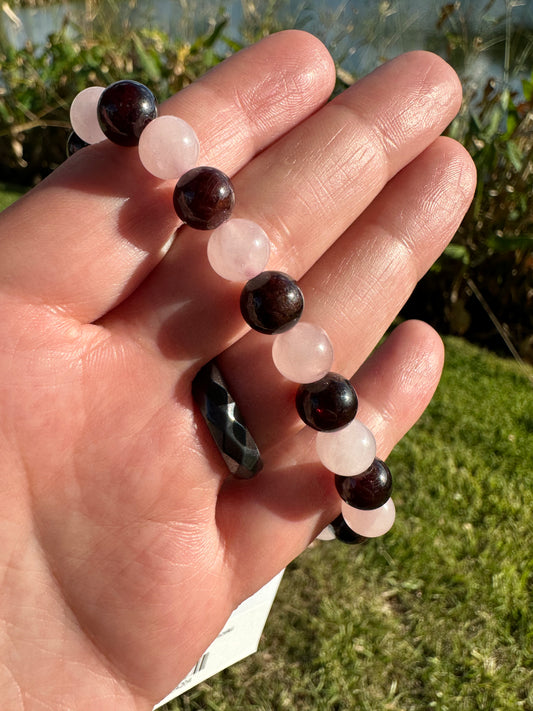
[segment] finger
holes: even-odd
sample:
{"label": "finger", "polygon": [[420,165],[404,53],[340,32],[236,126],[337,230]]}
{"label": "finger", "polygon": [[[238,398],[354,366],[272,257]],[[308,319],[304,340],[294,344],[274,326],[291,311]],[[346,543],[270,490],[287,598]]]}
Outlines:
{"label": "finger", "polygon": [[[418,281],[442,251],[456,231],[471,200],[475,184],[475,169],[467,152],[457,142],[441,137],[392,180],[373,203],[299,283],[307,299],[303,319],[319,325],[328,333],[334,347],[335,359],[332,370],[342,373],[353,373],[367,357],[402,307]],[[272,339],[252,332],[217,360],[243,412],[249,427],[257,441],[264,447],[291,435],[303,426],[295,410],[294,397],[297,386],[281,377],[275,369],[271,356]]]}
{"label": "finger", "polygon": [[[340,509],[340,500],[334,485],[334,477],[317,460],[314,448],[315,433],[306,429],[282,447],[278,446],[269,457],[271,465],[254,480],[247,482],[228,482],[219,497],[217,516],[219,527],[227,542],[228,558],[233,564],[235,577],[241,597],[246,597],[250,591],[248,581],[257,586],[270,579],[301,552],[323,527],[337,515]],[[360,418],[373,430],[378,446],[378,457],[385,458],[393,447],[418,419],[429,402],[438,383],[443,363],[443,349],[441,339],[429,326],[420,322],[406,322],[396,329],[389,338],[362,367],[354,381],[361,396]]]}
{"label": "finger", "polygon": [[[250,218],[260,224],[270,237],[274,253],[268,267],[287,271],[296,278],[300,278],[345,230],[391,178],[436,138],[455,114],[460,102],[460,87],[454,71],[437,56],[421,52],[402,56],[355,85],[259,155],[236,176],[237,216]],[[155,341],[168,357],[183,359],[211,359],[245,332],[238,306],[238,296],[241,286],[231,284],[213,274],[205,255],[207,236],[185,228],[163,262],[122,310],[112,315],[115,324],[131,325],[135,337]]]}
{"label": "finger", "polygon": [[[172,206],[173,182],[153,179],[141,165],[136,151],[115,146],[106,141],[77,153],[43,183],[0,217],[0,284],[3,295],[27,302],[53,306],[87,323],[95,320],[131,293],[160,259],[179,222]],[[248,162],[254,155],[312,112],[328,98],[334,82],[334,67],[325,47],[308,33],[294,31],[277,34],[235,55],[162,106],[162,113],[178,114],[195,128],[202,146],[200,162],[216,165],[231,174]]]}

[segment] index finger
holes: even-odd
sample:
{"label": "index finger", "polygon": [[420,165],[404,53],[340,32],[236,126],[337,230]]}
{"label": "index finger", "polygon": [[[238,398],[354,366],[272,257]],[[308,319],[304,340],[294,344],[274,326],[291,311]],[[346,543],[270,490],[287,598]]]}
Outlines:
{"label": "index finger", "polygon": [[[53,175],[2,215],[0,222],[0,294],[25,303],[45,304],[87,323],[96,320],[129,295],[162,258],[164,248],[176,230],[178,220],[172,206],[173,181],[163,182],[154,178],[142,167],[136,150],[125,149],[105,142],[80,151],[59,168]],[[213,164],[232,175],[255,155],[323,104],[330,95],[335,79],[333,62],[325,47],[314,36],[298,31],[288,31],[271,36],[225,61],[162,106],[161,113],[178,115],[193,126],[200,140],[201,148],[199,164]]]}

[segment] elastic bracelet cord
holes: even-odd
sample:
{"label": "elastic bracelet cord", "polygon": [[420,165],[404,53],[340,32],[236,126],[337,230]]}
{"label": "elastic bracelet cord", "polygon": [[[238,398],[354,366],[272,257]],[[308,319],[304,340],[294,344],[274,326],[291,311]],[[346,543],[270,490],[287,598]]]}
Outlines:
{"label": "elastic bracelet cord", "polygon": [[[212,231],[208,242],[207,255],[213,270],[226,280],[244,283],[240,299],[241,314],[249,326],[260,333],[274,336],[272,350],[273,361],[280,374],[298,385],[295,398],[297,412],[305,424],[316,431],[316,451],[321,464],[335,475],[335,484],[341,499],[341,514],[318,535],[321,540],[337,539],[352,544],[382,535],[392,527],[396,509],[391,498],[392,478],[387,465],[376,457],[376,442],[370,430],[357,418],[358,398],[351,381],[332,371],[333,348],[327,333],[318,325],[302,320],[304,297],[296,281],[283,272],[266,270],[270,254],[270,242],[263,228],[249,220],[231,217],[235,202],[234,188],[228,176],[216,168],[196,165],[199,153],[199,142],[193,129],[184,120],[171,116],[158,116],[157,104],[151,90],[136,81],[122,80],[106,88],[91,87],[78,94],[71,107],[72,133],[68,140],[67,153],[71,155],[84,146],[107,139],[122,146],[138,146],[140,160],[150,173],[159,179],[177,179],[173,197],[174,211],[184,223],[196,229]],[[193,393],[204,414],[211,412],[208,426],[231,471],[240,478],[253,477],[262,467],[258,449],[239,418],[228,419],[227,412],[236,410],[219,371],[210,367],[210,373],[200,372],[193,386]],[[244,454],[230,454],[238,444]]]}

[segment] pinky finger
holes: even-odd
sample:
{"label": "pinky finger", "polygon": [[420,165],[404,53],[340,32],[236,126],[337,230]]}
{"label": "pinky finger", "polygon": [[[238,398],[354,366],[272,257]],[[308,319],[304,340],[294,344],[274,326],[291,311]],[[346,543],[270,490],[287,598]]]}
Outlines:
{"label": "pinky finger", "polygon": [[[340,512],[340,500],[334,485],[334,476],[320,464],[315,453],[314,440],[316,433],[306,428],[287,447],[286,443],[265,453],[265,470],[253,480],[242,482],[229,480],[220,493],[217,514],[220,535],[225,542],[228,563],[232,566],[235,579],[236,603],[253,593],[302,552],[319,531]],[[358,416],[372,431],[376,439],[378,456],[384,460],[395,445],[420,417],[431,399],[440,378],[444,357],[442,341],[435,331],[422,322],[408,321],[399,326],[359,370],[353,381],[358,392],[360,404]]]}

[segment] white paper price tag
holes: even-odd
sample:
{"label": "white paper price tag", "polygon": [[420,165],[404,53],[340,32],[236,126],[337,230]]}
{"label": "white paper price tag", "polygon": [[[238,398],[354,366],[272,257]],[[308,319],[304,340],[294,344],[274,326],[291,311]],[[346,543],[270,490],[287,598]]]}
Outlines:
{"label": "white paper price tag", "polygon": [[243,602],[232,614],[218,636],[204,653],[189,673],[167,697],[153,708],[158,708],[210,677],[257,651],[260,639],[273,602],[283,575],[283,571],[252,596]]}

